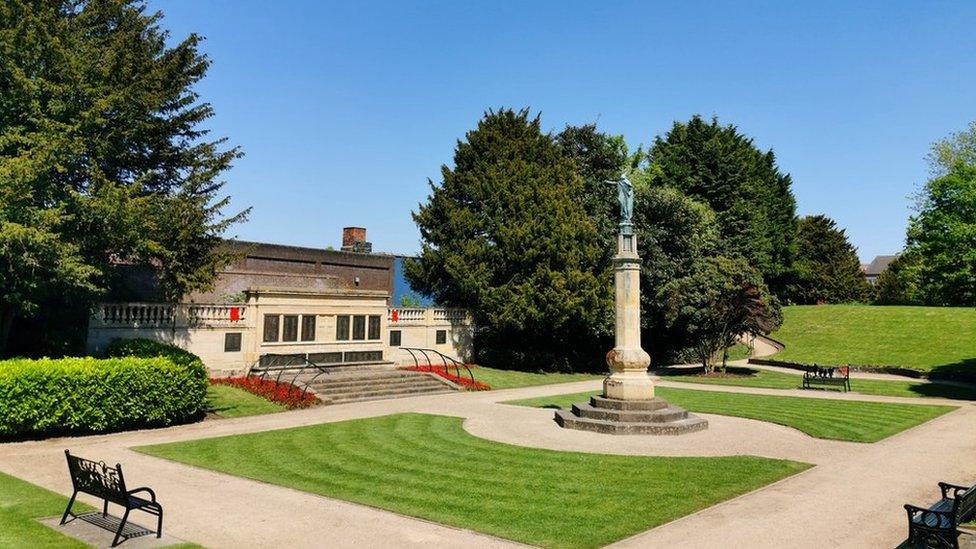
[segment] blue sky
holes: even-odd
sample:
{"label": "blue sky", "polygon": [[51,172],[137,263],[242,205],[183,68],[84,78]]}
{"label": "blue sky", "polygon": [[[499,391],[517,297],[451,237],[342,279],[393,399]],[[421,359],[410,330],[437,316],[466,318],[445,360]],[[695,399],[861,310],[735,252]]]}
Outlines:
{"label": "blue sky", "polygon": [[235,207],[254,206],[250,221],[231,232],[244,239],[322,247],[339,245],[341,226],[366,226],[375,250],[411,254],[419,249],[419,235],[409,213],[428,195],[427,178],[438,179],[441,164],[451,164],[453,146],[488,108],[503,106],[540,110],[546,130],[596,121],[604,132],[623,134],[632,147],[649,142],[673,123],[697,113],[733,123],[764,148],[774,148],[781,169],[792,174],[800,214],[825,213],[846,228],[862,259],[901,249],[912,196],[929,172],[924,159],[930,143],[976,120],[976,2],[671,2],[375,2],[150,0],[149,8],[162,10],[174,40],[194,31],[208,38],[203,46],[214,66],[198,90],[217,110],[208,127],[243,147],[246,154],[226,176]]}

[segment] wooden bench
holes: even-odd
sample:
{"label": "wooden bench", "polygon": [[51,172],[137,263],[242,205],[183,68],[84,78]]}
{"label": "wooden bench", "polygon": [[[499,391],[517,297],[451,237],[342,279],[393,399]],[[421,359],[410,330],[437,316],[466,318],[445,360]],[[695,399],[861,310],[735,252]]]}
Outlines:
{"label": "wooden bench", "polygon": [[[65,449],[69,472],[74,490],[61,520],[62,526],[67,520],[69,515],[78,518],[70,512],[78,493],[89,494],[104,501],[102,516],[106,517],[109,502],[122,506],[125,510],[112,543],[112,547],[117,546],[123,537],[123,530],[131,510],[139,510],[158,517],[156,534],[157,538],[161,537],[163,514],[163,509],[156,500],[156,495],[150,488],[142,487],[127,491],[121,466],[109,467],[103,462],[96,462],[72,455]],[[137,493],[146,493],[149,499],[136,496]]]}
{"label": "wooden bench", "polygon": [[969,487],[940,482],[939,487],[943,497],[927,509],[908,504],[904,506],[908,514],[909,528],[909,547],[921,546],[926,548],[939,547],[959,549],[957,526],[971,519],[976,513],[976,485]]}
{"label": "wooden bench", "polygon": [[845,392],[851,390],[850,379],[850,368],[847,366],[835,368],[831,367],[827,368],[820,367],[815,364],[812,368],[804,372],[802,386],[805,390],[817,386],[841,386]]}

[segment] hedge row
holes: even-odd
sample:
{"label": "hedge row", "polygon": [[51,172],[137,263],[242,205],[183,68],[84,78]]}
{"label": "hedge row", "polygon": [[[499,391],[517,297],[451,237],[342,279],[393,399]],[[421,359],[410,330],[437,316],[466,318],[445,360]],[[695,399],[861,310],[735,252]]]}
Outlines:
{"label": "hedge row", "polygon": [[[207,375],[205,367],[194,355],[181,350],[184,356],[169,347],[159,356],[159,349],[143,343],[113,345],[113,351],[130,355],[109,359],[77,358],[28,360],[18,359],[0,362],[0,438],[12,438],[108,432],[130,429],[171,425],[202,417],[206,407]],[[156,353],[151,358],[138,355]]]}

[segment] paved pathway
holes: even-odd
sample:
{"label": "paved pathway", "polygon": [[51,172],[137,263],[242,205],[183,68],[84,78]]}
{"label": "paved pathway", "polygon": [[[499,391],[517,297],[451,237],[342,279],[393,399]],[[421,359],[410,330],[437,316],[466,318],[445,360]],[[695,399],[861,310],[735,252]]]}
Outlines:
{"label": "paved pathway", "polygon": [[0,470],[65,494],[71,493],[62,451],[67,447],[84,457],[124,462],[129,484],[153,486],[167,509],[167,528],[173,535],[212,547],[387,547],[391,546],[476,547],[513,546],[511,542],[367,507],[160,460],[131,451],[132,446],[258,431],[412,411],[466,417],[465,427],[471,434],[498,441],[562,450],[641,455],[721,455],[750,454],[793,459],[816,464],[816,468],[618,543],[628,547],[892,547],[903,538],[905,517],[900,505],[911,500],[922,504],[934,499],[936,481],[976,482],[976,405],[937,399],[883,397],[697,385],[661,381],[660,385],[761,394],[801,394],[806,397],[921,403],[949,403],[961,409],[872,445],[818,440],[786,427],[740,418],[709,416],[710,430],[680,437],[613,436],[559,429],[552,420],[552,411],[505,405],[501,401],[600,389],[600,380],[477,393],[461,393],[330,406],[271,415],[212,421],[165,429],[0,445]]}

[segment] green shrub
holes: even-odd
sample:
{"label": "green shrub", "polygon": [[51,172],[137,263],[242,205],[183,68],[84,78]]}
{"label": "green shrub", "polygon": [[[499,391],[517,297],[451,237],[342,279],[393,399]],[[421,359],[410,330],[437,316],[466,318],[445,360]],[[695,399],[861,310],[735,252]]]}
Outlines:
{"label": "green shrub", "polygon": [[110,432],[128,429],[165,426],[199,418],[205,409],[207,382],[206,370],[198,360],[180,363],[169,357],[142,358],[130,357],[108,359],[78,358],[27,360],[22,359],[0,362],[0,438]]}
{"label": "green shrub", "polygon": [[177,346],[170,344],[148,339],[128,339],[116,338],[111,341],[107,348],[107,356],[112,357],[139,357],[144,358],[165,357],[177,364],[189,366],[198,363],[205,377],[207,372],[203,366],[202,361],[198,356]]}

